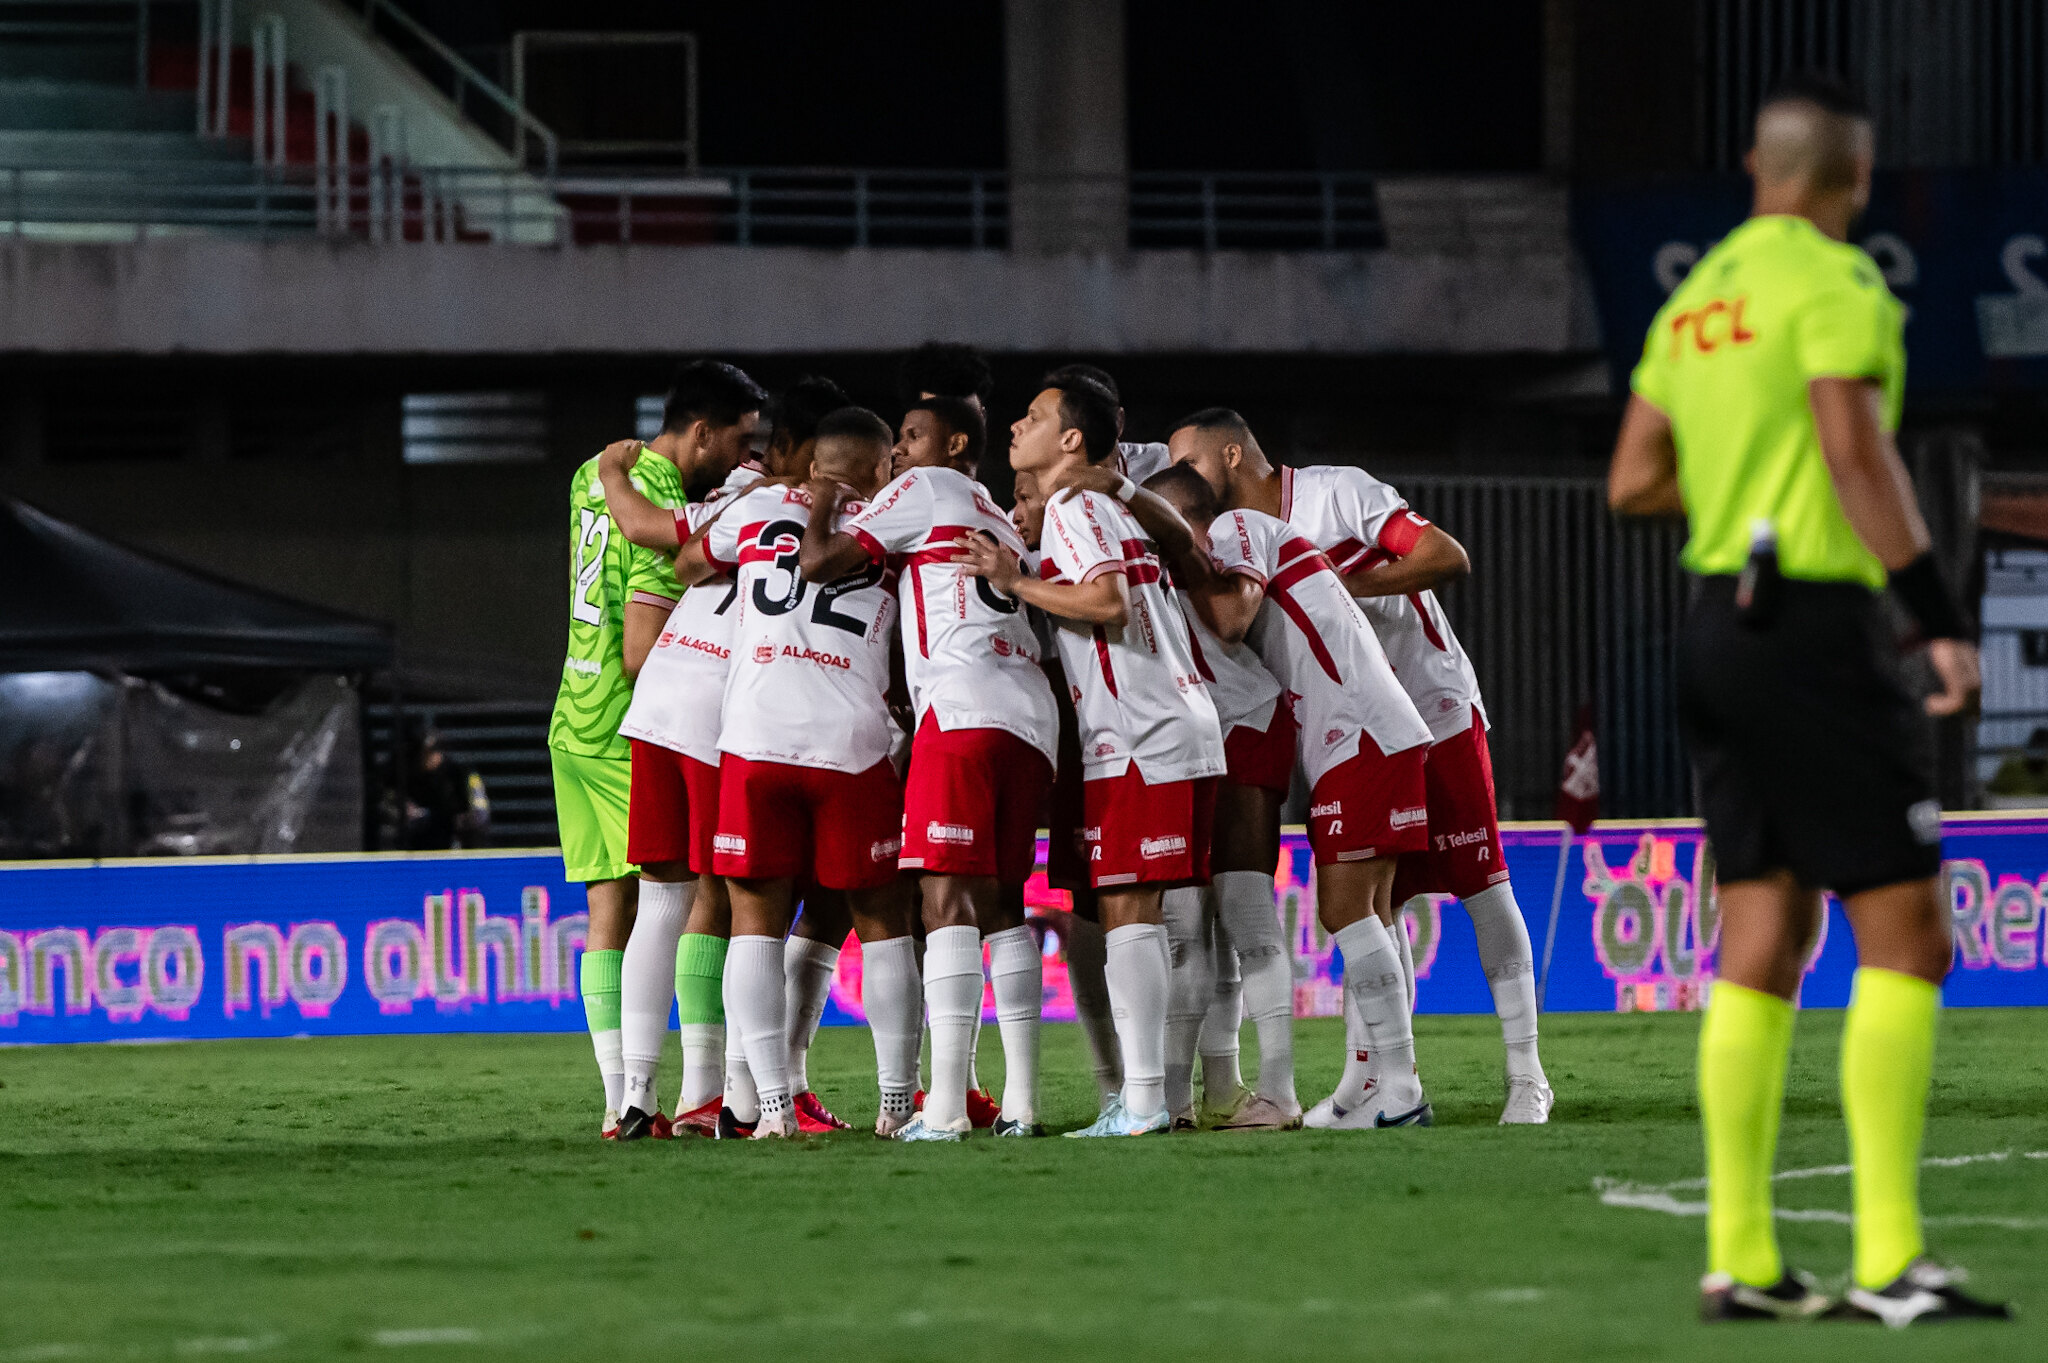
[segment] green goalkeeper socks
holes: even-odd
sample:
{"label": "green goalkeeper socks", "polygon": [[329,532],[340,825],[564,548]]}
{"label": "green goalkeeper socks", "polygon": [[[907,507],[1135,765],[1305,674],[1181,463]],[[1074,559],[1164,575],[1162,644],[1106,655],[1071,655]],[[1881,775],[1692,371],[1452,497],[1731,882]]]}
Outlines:
{"label": "green goalkeeper socks", "polygon": [[1701,1033],[1698,1078],[1707,1163],[1709,1269],[1758,1288],[1776,1284],[1783,1272],[1773,1221],[1770,1185],[1795,1013],[1794,1005],[1773,995],[1716,980]]}
{"label": "green goalkeeper socks", "polygon": [[621,977],[624,952],[620,950],[587,951],[581,956],[580,985],[589,1029],[593,1036],[619,1030],[621,1023]]}
{"label": "green goalkeeper socks", "polygon": [[1917,1193],[1917,1174],[1941,999],[1939,987],[1919,978],[1883,969],[1858,969],[1846,1017],[1841,1057],[1841,1090],[1854,1170],[1854,1272],[1858,1286],[1878,1290],[1893,1281],[1923,1251]]}
{"label": "green goalkeeper socks", "polygon": [[680,1024],[686,1027],[695,1024],[719,1025],[725,1021],[722,997],[722,977],[729,944],[726,938],[708,934],[686,933],[680,939],[676,966],[675,985]]}

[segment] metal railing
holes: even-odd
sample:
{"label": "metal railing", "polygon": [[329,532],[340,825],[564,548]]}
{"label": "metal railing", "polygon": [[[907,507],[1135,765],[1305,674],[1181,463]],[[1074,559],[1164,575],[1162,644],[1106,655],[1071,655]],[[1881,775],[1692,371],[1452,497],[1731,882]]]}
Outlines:
{"label": "metal railing", "polygon": [[406,55],[424,75],[432,76],[415,57],[414,50],[424,53],[446,69],[440,73],[447,82],[444,91],[460,113],[483,126],[468,107],[467,100],[472,91],[483,97],[507,122],[508,135],[499,138],[511,152],[515,147],[522,162],[528,136],[540,144],[544,170],[552,176],[559,163],[559,140],[554,132],[525,109],[518,101],[420,23],[389,0],[362,0],[363,22],[373,35],[377,35],[379,20],[387,21],[403,38],[391,45]]}
{"label": "metal railing", "polygon": [[[1001,172],[837,169],[741,169],[682,176],[669,168],[535,174],[505,168],[405,166],[401,153],[382,152],[368,165],[351,162],[345,151],[346,97],[323,86],[316,165],[195,160],[0,167],[0,234],[64,238],[88,229],[102,237],[196,230],[283,236],[313,234],[399,243],[491,240],[545,245],[624,244],[1000,249],[1009,245],[1010,197]],[[1362,176],[1139,175],[1131,182],[1130,241],[1136,249],[1362,250],[1384,245],[1372,179]]]}

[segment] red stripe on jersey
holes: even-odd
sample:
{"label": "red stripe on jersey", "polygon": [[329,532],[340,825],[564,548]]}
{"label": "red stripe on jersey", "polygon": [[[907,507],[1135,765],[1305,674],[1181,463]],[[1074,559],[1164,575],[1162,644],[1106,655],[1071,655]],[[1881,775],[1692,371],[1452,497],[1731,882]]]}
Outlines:
{"label": "red stripe on jersey", "polygon": [[1112,697],[1118,696],[1118,687],[1113,673],[1111,656],[1104,628],[1098,625],[1092,630],[1098,663],[1105,682]]}
{"label": "red stripe on jersey", "polygon": [[889,563],[889,555],[886,549],[868,532],[858,527],[850,527],[846,532],[854,538],[873,563],[885,566]]}
{"label": "red stripe on jersey", "polygon": [[1274,574],[1267,586],[1267,592],[1283,591],[1306,578],[1323,571],[1335,572],[1333,565],[1325,556],[1318,554],[1297,558]]}
{"label": "red stripe on jersey", "polygon": [[1155,561],[1151,562],[1139,561],[1125,564],[1122,569],[1128,582],[1133,585],[1144,585],[1160,582],[1164,576],[1162,567]]}
{"label": "red stripe on jersey", "polygon": [[926,612],[919,558],[913,556],[907,567],[911,595],[914,601],[919,652],[921,657],[929,657]]}
{"label": "red stripe on jersey", "polygon": [[1419,616],[1424,633],[1429,642],[1440,652],[1447,652],[1447,648],[1441,636],[1435,627],[1433,620],[1420,594],[1416,593],[1408,596],[1408,600]]}
{"label": "red stripe on jersey", "polygon": [[1333,657],[1313,622],[1290,591],[1293,585],[1320,572],[1334,571],[1327,559],[1319,555],[1300,558],[1276,575],[1267,586],[1265,595],[1283,611],[1302,633],[1319,665],[1334,683],[1340,686],[1344,683]]}
{"label": "red stripe on jersey", "polygon": [[[1200,642],[1200,636],[1190,619],[1188,625],[1189,640],[1198,672],[1205,682],[1213,685],[1217,680],[1207,661]],[[1187,613],[1183,610],[1184,618]]]}
{"label": "red stripe on jersey", "polygon": [[979,527],[963,525],[933,526],[926,536],[922,547],[903,557],[907,566],[922,564],[948,564],[957,562],[961,551],[952,541],[980,531]]}
{"label": "red stripe on jersey", "polygon": [[1361,566],[1361,561],[1372,551],[1361,541],[1355,538],[1347,538],[1326,550],[1326,557],[1340,574],[1348,573]]}
{"label": "red stripe on jersey", "polygon": [[1049,555],[1041,559],[1039,574],[1042,581],[1062,581],[1062,574]]}

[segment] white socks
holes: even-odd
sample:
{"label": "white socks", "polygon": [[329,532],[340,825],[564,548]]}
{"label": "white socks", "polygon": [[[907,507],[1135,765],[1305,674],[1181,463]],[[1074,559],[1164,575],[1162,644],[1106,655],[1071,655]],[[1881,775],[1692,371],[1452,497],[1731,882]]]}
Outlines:
{"label": "white socks", "polygon": [[889,1113],[909,1113],[916,1084],[923,1015],[914,938],[907,936],[862,943],[863,1004],[875,1046],[882,1111]]}
{"label": "white socks", "polygon": [[642,879],[639,888],[639,908],[621,960],[621,1053],[624,1075],[622,1115],[628,1108],[653,1113],[659,1110],[656,1082],[674,990],[677,948],[696,887],[695,882],[660,882]]}
{"label": "white socks", "polygon": [[1170,1113],[1190,1114],[1194,1104],[1192,1085],[1198,1039],[1214,996],[1214,977],[1206,930],[1206,892],[1201,886],[1166,890],[1161,899],[1169,954],[1170,972],[1164,1038],[1164,1100]]}
{"label": "white socks", "polygon": [[944,1129],[965,1129],[968,1121],[965,1103],[971,1068],[971,1049],[982,996],[981,941],[979,929],[971,926],[947,926],[928,931],[924,960],[924,996],[931,1046],[932,1079],[923,1110],[926,1123]]}
{"label": "white socks", "polygon": [[1205,1014],[1198,1041],[1205,1104],[1215,1106],[1237,1094],[1243,1087],[1239,1061],[1239,1031],[1242,1020],[1242,979],[1236,952],[1227,937],[1219,917],[1211,916],[1209,923],[1209,953],[1214,982],[1210,1004]]}
{"label": "white socks", "polygon": [[[784,941],[780,937],[736,936],[731,939],[723,981],[724,1004],[729,1027],[737,1033],[758,1098],[760,1119],[775,1124],[790,1110],[785,1012]],[[735,1105],[735,1116],[746,1121],[746,1114]]]}
{"label": "white socks", "polygon": [[1411,938],[1405,920],[1405,914],[1397,909],[1394,925],[1388,931],[1394,940],[1398,953],[1405,986],[1408,1010],[1412,1016],[1416,1001],[1416,977]]}
{"label": "white socks", "polygon": [[622,1113],[625,1087],[621,1043],[621,1032],[616,1028],[592,1033],[593,1046],[604,1089],[607,1107],[615,1113]]}
{"label": "white socks", "polygon": [[1342,994],[1346,1050],[1342,1074],[1333,1096],[1338,1105],[1348,1109],[1360,1103],[1374,1079],[1374,1070],[1363,1024],[1353,994],[1346,989]]}
{"label": "white socks", "polygon": [[1374,1056],[1385,1111],[1401,1113],[1420,1105],[1423,1093],[1415,1071],[1413,1032],[1399,952],[1385,924],[1371,914],[1334,934],[1344,959],[1346,995],[1355,997],[1368,1048]]}
{"label": "white socks", "polygon": [[1257,1093],[1290,1108],[1297,1103],[1292,1045],[1294,979],[1291,954],[1287,951],[1275,906],[1274,876],[1256,872],[1224,872],[1214,878],[1220,922],[1235,952],[1242,972],[1244,1009],[1255,1025],[1260,1053]]}
{"label": "white socks", "polygon": [[760,1114],[759,1098],[746,1057],[740,1027],[729,1023],[727,1029],[723,1105],[731,1110],[738,1121],[748,1124],[757,1121]]}
{"label": "white socks", "polygon": [[1106,946],[1104,931],[1098,923],[1070,914],[1066,949],[1070,985],[1077,1017],[1089,1042],[1100,1099],[1104,1102],[1121,1091],[1124,1073],[1105,974]]}
{"label": "white socks", "polygon": [[727,1044],[725,1026],[713,1023],[687,1023],[682,1025],[683,1077],[675,1111],[676,1115],[688,1113],[720,1096],[724,1088],[724,1054]]}
{"label": "white socks", "polygon": [[1105,933],[1105,975],[1124,1072],[1123,1098],[1126,1109],[1135,1117],[1148,1118],[1164,1109],[1164,1070],[1165,1026],[1171,982],[1166,928],[1162,925],[1132,924]]}
{"label": "white socks", "polygon": [[785,1025],[790,1062],[790,1081],[792,1094],[810,1091],[806,1056],[820,1024],[841,948],[793,935],[785,942],[784,957],[785,989]]}
{"label": "white socks", "polygon": [[1039,1042],[1043,997],[1043,956],[1037,939],[1028,925],[1022,925],[987,936],[990,974],[1005,1060],[1005,1078],[1001,1116],[1031,1126],[1035,1121],[1035,1104],[1039,1059]]}
{"label": "white socks", "polygon": [[1508,1076],[1546,1082],[1537,1049],[1538,1025],[1533,950],[1523,914],[1516,901],[1510,883],[1504,881],[1463,901],[1472,922],[1479,956],[1492,993],[1507,1052]]}

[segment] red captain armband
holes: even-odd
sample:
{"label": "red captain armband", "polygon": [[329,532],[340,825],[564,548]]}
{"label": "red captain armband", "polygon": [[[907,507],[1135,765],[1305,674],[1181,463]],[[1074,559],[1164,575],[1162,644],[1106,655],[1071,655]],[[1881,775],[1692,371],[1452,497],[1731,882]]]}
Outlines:
{"label": "red captain armband", "polygon": [[1393,515],[1385,522],[1377,540],[1378,547],[1395,560],[1404,557],[1411,552],[1432,523],[1410,510],[1404,508]]}

